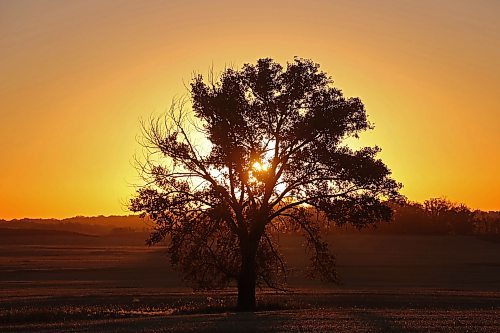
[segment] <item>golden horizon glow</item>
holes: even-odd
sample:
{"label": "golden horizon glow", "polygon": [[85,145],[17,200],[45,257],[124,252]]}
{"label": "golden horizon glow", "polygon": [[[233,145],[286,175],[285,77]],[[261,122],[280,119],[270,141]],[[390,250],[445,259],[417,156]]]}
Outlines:
{"label": "golden horizon glow", "polygon": [[270,57],[284,64],[295,56],[314,59],[347,96],[359,96],[376,130],[362,135],[359,145],[379,145],[382,149],[380,156],[393,172],[394,178],[404,184],[403,194],[415,201],[444,196],[453,201],[462,202],[474,209],[500,210],[500,130],[500,102],[497,97],[500,84],[499,1],[428,0],[411,2],[394,0],[328,1],[262,1],[244,2],[215,0],[210,2],[170,1],[123,1],[81,0],[23,1],[5,0],[0,3],[0,192],[0,218],[45,217],[127,214],[126,204],[140,181],[133,166],[133,155],[141,150],[135,138],[141,133],[139,120],[164,111],[173,98],[187,94],[186,86],[195,71],[205,75],[212,66],[217,74],[228,66],[240,67],[263,57]]}

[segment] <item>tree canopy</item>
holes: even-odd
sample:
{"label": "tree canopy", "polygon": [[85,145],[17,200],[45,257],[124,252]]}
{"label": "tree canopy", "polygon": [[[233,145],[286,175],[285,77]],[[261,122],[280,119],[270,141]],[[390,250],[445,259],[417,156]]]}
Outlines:
{"label": "tree canopy", "polygon": [[241,309],[255,308],[255,285],[262,284],[279,289],[285,280],[287,268],[279,250],[278,235],[284,232],[302,232],[311,258],[311,272],[329,281],[336,281],[335,261],[322,237],[321,223],[350,224],[360,228],[377,221],[391,219],[392,211],[387,201],[399,198],[400,185],[390,177],[391,171],[377,156],[379,147],[370,147],[354,150],[345,143],[347,138],[357,138],[359,133],[374,128],[368,120],[364,106],[359,98],[346,98],[340,90],[334,87],[332,79],[311,60],[296,58],[284,67],[270,59],[259,59],[256,64],[246,64],[239,71],[228,67],[217,80],[212,74],[207,80],[201,75],[194,76],[190,86],[191,108],[187,108],[185,103],[174,103],[165,117],[154,118],[144,124],[144,145],[148,150],[148,158],[141,168],[147,182],[131,201],[130,209],[152,219],[156,223],[149,242],[156,243],[168,237],[171,263],[183,272],[186,279],[199,288],[221,288],[236,280],[238,286],[238,302]]}

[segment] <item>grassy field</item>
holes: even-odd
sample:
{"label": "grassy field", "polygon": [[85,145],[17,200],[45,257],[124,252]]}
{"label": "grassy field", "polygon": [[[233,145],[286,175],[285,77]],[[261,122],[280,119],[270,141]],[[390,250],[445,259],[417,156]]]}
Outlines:
{"label": "grassy field", "polygon": [[50,242],[43,236],[25,235],[14,241],[3,241],[0,246],[0,332],[126,332],[259,331],[306,332],[310,331],[361,332],[500,332],[500,244],[471,237],[437,236],[342,235],[331,236],[330,242],[337,257],[342,284],[338,287],[304,279],[307,261],[297,237],[282,238],[283,247],[293,271],[290,277],[290,293],[276,293],[266,290],[259,291],[259,311],[252,314],[234,312],[235,292],[231,289],[223,292],[193,293],[169,267],[164,247],[144,247],[142,236],[124,238],[121,243],[115,239],[107,244],[106,238],[64,233],[57,242]]}

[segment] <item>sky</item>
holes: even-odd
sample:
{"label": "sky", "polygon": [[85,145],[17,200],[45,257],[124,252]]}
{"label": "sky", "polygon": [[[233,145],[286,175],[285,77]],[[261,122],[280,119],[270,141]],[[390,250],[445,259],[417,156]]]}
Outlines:
{"label": "sky", "polygon": [[186,87],[194,73],[206,74],[212,66],[217,73],[227,66],[240,67],[264,57],[270,57],[283,64],[297,56],[314,60],[329,74],[346,96],[362,98],[375,129],[361,137],[361,144],[381,146],[380,156],[393,172],[393,177],[404,184],[402,193],[415,202],[442,196],[475,209],[500,210],[500,19],[500,1],[422,0],[295,1],[291,0],[219,1],[172,0],[168,1],[42,0],[1,0],[0,5],[0,218],[45,217],[63,218],[77,215],[128,214],[127,203],[139,181],[132,157],[142,151],[137,139],[140,134],[140,120],[168,109],[172,98],[188,94]]}

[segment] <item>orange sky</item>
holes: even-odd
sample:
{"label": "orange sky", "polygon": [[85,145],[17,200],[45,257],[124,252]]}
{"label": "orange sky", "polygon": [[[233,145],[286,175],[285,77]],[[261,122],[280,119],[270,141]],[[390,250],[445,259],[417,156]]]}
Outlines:
{"label": "orange sky", "polygon": [[420,201],[440,195],[484,210],[500,210],[500,19],[500,2],[495,0],[469,1],[449,0],[395,1],[233,1],[108,1],[2,0],[0,4],[0,218],[39,217],[65,217],[77,215],[127,214],[126,205],[138,176],[132,165],[132,156],[141,150],[135,139],[139,132],[139,118],[162,112],[173,97],[185,94],[184,84],[189,81],[194,71],[206,73],[211,65],[218,71],[226,65],[240,66],[262,57],[272,57],[282,63],[299,56],[317,61],[347,96],[360,96],[377,128],[362,138],[364,144],[378,144],[384,150],[380,155],[393,171],[394,177],[405,185],[403,192],[411,200]]}

